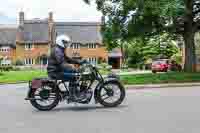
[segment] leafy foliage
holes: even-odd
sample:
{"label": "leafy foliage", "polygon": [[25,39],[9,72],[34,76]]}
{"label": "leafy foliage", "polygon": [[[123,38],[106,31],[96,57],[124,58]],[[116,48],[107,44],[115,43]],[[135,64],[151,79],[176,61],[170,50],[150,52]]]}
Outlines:
{"label": "leafy foliage", "polygon": [[103,33],[104,40],[107,45],[109,49],[115,47],[119,45],[118,41],[120,40],[120,42],[132,40],[134,38],[140,38],[144,40],[149,40],[150,38],[154,38],[164,32],[169,32],[172,36],[176,37],[180,35],[183,36],[185,43],[185,48],[187,52],[185,56],[185,71],[194,71],[196,70],[192,67],[196,64],[194,38],[194,33],[198,31],[200,27],[200,0],[96,0],[97,9],[101,11],[106,18],[106,22],[103,29],[104,35]]}
{"label": "leafy foliage", "polygon": [[175,44],[173,40],[169,34],[165,33],[163,33],[160,35],[155,36],[148,40],[144,41],[140,39],[134,39],[125,45],[125,53],[127,53],[126,57],[128,58],[128,64],[134,65],[139,64],[141,65],[146,63],[150,61],[148,60],[152,60],[156,58],[166,58],[170,59],[174,54],[179,53],[179,49],[178,48]]}

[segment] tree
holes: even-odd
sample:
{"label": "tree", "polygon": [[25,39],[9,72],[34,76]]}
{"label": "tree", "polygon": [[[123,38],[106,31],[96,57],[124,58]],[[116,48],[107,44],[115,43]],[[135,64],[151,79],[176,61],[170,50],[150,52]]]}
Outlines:
{"label": "tree", "polygon": [[[96,0],[97,7],[103,14],[109,20],[105,23],[108,25],[104,30],[109,26],[112,35],[107,36],[107,34],[104,34],[104,38],[110,38],[104,40],[110,40],[108,41],[115,40],[129,40],[136,37],[139,37],[143,39],[150,38],[163,32],[168,32],[175,36],[181,35],[184,39],[185,45],[185,63],[184,67],[185,71],[191,72],[195,71],[196,58],[194,40],[194,35],[198,30],[200,26],[200,0],[138,0]],[[89,4],[90,0],[83,0]]]}
{"label": "tree", "polygon": [[134,67],[138,68],[140,66],[144,64],[145,59],[145,55],[143,53],[143,49],[145,45],[142,40],[138,39],[134,39],[126,43],[125,48],[126,57],[126,61],[129,67]]}
{"label": "tree", "polygon": [[153,59],[158,57],[169,58],[170,58],[175,54],[179,52],[178,47],[173,40],[173,38],[167,33],[162,33],[159,35],[157,35],[148,40],[146,47],[145,45],[144,49],[143,47],[144,55],[146,55],[147,59],[149,58]]}
{"label": "tree", "polygon": [[[158,37],[157,35],[145,42],[144,43],[142,39],[136,39],[136,38],[126,43],[125,51],[127,55],[126,56],[128,59],[128,63],[132,65],[140,64],[144,64],[150,60],[151,60],[162,57],[163,58],[170,58],[177,53],[179,53],[179,49],[178,48],[171,37],[168,33],[163,33]],[[156,39],[159,38],[161,39]]]}
{"label": "tree", "polygon": [[177,33],[182,35],[184,39],[185,45],[185,63],[184,67],[185,71],[189,71],[192,72],[196,71],[195,64],[196,66],[196,60],[195,45],[194,36],[195,38],[195,33],[198,32],[200,25],[200,1],[198,0],[184,0],[181,4],[184,9],[181,14],[177,15],[177,16],[174,20],[174,24],[176,27],[176,29]]}

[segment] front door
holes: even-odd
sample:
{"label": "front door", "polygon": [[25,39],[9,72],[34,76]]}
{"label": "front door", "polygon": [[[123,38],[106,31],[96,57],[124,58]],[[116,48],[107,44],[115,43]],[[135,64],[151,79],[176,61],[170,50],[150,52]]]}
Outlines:
{"label": "front door", "polygon": [[108,62],[108,64],[112,66],[113,69],[119,69],[120,67],[120,57],[109,57]]}
{"label": "front door", "polygon": [[42,65],[46,65],[47,63],[47,57],[43,57],[41,63]]}

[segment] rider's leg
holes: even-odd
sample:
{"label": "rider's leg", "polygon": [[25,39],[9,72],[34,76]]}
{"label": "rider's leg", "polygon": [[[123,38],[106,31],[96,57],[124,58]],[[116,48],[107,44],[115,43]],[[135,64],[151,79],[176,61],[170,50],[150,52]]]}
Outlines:
{"label": "rider's leg", "polygon": [[77,93],[78,84],[76,80],[76,75],[74,75],[78,72],[77,71],[73,69],[69,69],[69,68],[65,70],[64,71],[64,79],[65,81],[69,81],[69,90],[71,98],[72,99],[77,99],[76,93]]}
{"label": "rider's leg", "polygon": [[55,80],[63,80],[64,76],[63,72],[51,72],[53,73],[48,73],[48,77]]}

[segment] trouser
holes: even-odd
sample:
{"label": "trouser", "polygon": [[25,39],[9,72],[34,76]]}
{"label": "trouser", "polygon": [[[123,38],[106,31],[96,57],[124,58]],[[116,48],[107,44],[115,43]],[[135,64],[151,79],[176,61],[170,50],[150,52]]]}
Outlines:
{"label": "trouser", "polygon": [[64,79],[65,81],[69,81],[69,92],[72,100],[74,100],[78,97],[79,93],[80,90],[78,90],[79,84],[78,82],[80,81],[75,80],[78,78],[76,76],[77,70],[73,69],[65,69],[64,72]]}
{"label": "trouser", "polygon": [[48,77],[55,80],[63,80],[64,78],[64,73],[62,72],[50,72],[52,73],[48,73]]}
{"label": "trouser", "polygon": [[78,72],[74,69],[66,68],[68,69],[64,69],[64,71],[60,72],[54,72],[48,73],[48,76],[52,79],[61,80],[65,82],[69,82],[69,90],[70,96],[74,97],[76,94],[78,90],[77,89],[79,84],[77,82],[79,81],[76,81],[75,73],[76,73]]}

